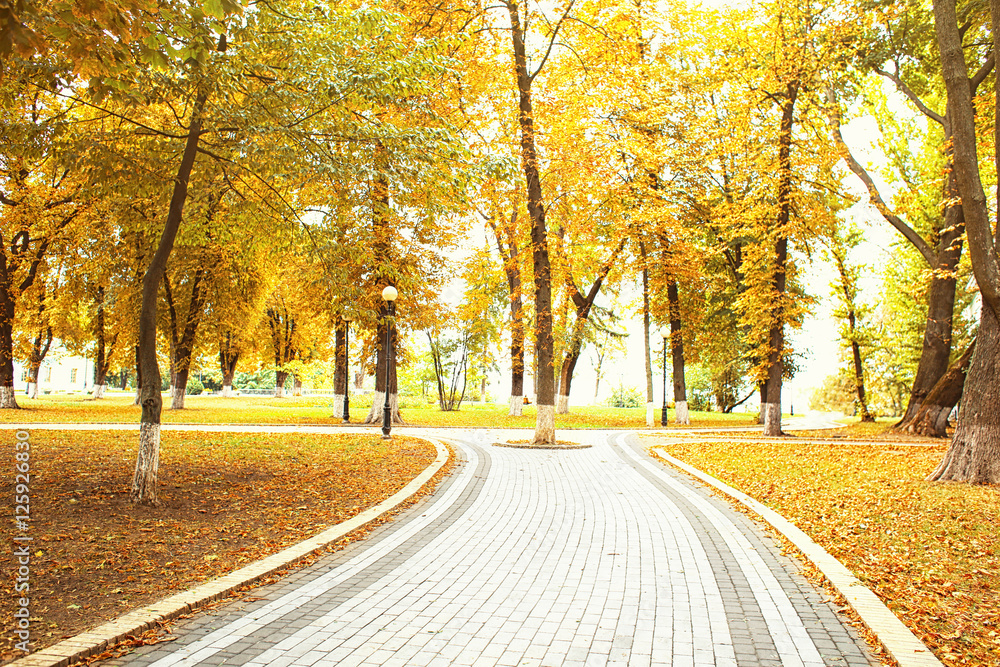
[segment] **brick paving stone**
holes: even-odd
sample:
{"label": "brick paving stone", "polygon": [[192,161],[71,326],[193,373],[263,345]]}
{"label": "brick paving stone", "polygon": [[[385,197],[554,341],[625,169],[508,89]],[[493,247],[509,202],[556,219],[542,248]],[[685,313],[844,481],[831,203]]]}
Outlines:
{"label": "brick paving stone", "polygon": [[489,432],[448,432],[462,463],[436,492],[364,539],[254,593],[260,600],[225,605],[175,626],[176,641],[143,648],[110,664],[163,667],[230,664],[318,667],[330,665],[645,665],[751,667],[782,665],[867,667],[876,663],[855,633],[756,524],[718,498],[646,455],[631,437],[621,434],[588,433],[593,448],[561,451],[488,447]]}

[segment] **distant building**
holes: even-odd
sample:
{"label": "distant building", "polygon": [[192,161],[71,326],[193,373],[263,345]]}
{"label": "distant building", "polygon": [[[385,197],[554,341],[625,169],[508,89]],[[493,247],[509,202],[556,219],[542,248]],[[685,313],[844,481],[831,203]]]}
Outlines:
{"label": "distant building", "polygon": [[[55,340],[40,368],[38,377],[39,385],[39,394],[54,393],[87,392],[93,389],[94,366],[92,361],[84,357],[71,354]],[[29,370],[27,364],[19,360],[14,360],[14,387],[17,394],[25,394],[28,390]]]}

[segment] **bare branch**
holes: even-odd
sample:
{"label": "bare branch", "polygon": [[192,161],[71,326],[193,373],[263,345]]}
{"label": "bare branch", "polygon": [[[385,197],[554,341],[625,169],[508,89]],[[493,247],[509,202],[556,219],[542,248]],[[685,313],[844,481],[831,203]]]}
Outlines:
{"label": "bare branch", "polygon": [[945,117],[930,109],[923,102],[902,80],[897,73],[890,73],[878,67],[873,67],[875,72],[891,81],[896,85],[897,89],[913,102],[916,107],[925,115],[946,128],[947,125]]}
{"label": "bare branch", "polygon": [[925,260],[933,269],[938,263],[936,255],[924,239],[901,219],[892,212],[881,196],[873,180],[864,167],[856,160],[842,137],[839,107],[833,89],[827,86],[826,92],[828,121],[838,150],[850,169],[864,184],[869,194],[869,200],[888,222],[908,240],[921,254]]}
{"label": "bare branch", "polygon": [[[552,51],[557,39],[561,27],[572,9],[575,0],[571,0],[557,23],[550,38],[550,42],[544,55],[535,72],[527,76],[530,84],[540,72],[544,66]],[[526,25],[525,28],[527,31],[527,15],[525,21]]]}

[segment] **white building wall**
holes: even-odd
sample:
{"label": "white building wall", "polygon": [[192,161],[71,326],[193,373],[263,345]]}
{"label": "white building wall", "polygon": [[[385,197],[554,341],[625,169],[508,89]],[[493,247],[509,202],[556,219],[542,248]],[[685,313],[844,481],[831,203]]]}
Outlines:
{"label": "white building wall", "polygon": [[[92,390],[93,364],[88,358],[70,354],[55,342],[39,369],[39,393],[87,392]],[[28,380],[28,365],[24,361],[14,360],[14,387],[16,393],[24,394],[27,390]]]}

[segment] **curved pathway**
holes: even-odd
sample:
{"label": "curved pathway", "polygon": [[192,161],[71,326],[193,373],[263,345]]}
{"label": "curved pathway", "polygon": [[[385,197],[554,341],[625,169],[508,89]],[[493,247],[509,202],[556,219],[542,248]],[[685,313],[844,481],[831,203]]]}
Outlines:
{"label": "curved pathway", "polygon": [[616,433],[575,432],[591,449],[533,450],[490,446],[496,431],[451,431],[439,435],[452,443],[462,463],[435,493],[365,539],[255,593],[259,597],[202,613],[173,627],[178,640],[144,648],[111,665],[254,665],[326,667],[336,665],[809,665],[874,665],[862,643],[784,555],[748,519],[683,476],[648,457],[632,436]]}

